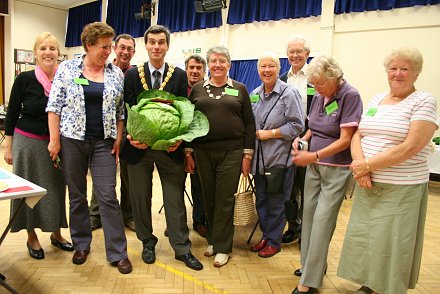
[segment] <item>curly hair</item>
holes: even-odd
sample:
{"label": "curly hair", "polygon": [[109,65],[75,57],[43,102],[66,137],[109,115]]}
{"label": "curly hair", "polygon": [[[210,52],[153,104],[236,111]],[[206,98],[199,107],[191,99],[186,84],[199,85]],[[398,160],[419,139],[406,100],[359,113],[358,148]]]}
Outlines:
{"label": "curly hair", "polygon": [[394,60],[397,59],[402,59],[410,61],[412,65],[414,70],[417,74],[421,73],[423,66],[423,58],[421,53],[417,48],[408,46],[403,46],[393,49],[385,58],[384,63],[385,69],[388,69],[389,64]]}
{"label": "curly hair", "polygon": [[92,45],[96,44],[98,39],[101,38],[115,37],[115,32],[113,28],[105,23],[101,22],[94,22],[84,26],[83,31],[81,34],[81,39],[82,45],[85,51],[88,52],[87,46],[85,45]]}

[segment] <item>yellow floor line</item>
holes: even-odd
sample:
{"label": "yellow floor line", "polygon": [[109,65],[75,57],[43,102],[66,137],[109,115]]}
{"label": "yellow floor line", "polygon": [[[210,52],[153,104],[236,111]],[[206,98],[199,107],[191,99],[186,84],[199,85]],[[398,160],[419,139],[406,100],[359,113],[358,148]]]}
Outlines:
{"label": "yellow floor line", "polygon": [[[224,294],[229,294],[227,293],[229,292],[220,290],[214,287],[213,285],[204,283],[204,282],[194,277],[193,276],[179,270],[178,270],[171,266],[163,263],[157,260],[154,264],[174,274],[183,278],[188,281],[192,282],[195,284],[215,293]],[[140,256],[140,254],[136,251],[128,249],[128,252],[132,255],[134,254]]]}

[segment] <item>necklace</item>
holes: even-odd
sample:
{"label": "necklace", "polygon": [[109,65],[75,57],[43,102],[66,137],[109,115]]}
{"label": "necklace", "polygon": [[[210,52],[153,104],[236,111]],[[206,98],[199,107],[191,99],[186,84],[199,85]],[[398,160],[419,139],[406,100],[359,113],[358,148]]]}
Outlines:
{"label": "necklace", "polygon": [[[144,90],[148,90],[149,89],[145,79],[144,64],[142,63],[137,66],[139,74],[140,79]],[[163,89],[166,85],[172,76],[175,68],[171,65],[169,65],[168,71],[166,76],[162,84],[160,85],[159,90],[163,90]]]}
{"label": "necklace", "polygon": [[210,85],[209,83],[206,87],[206,92],[207,92],[209,97],[213,99],[217,99],[215,100],[221,99],[226,93],[224,88],[220,95],[214,96],[211,92]]}
{"label": "necklace", "polygon": [[98,78],[98,77],[104,72],[100,69],[97,75],[93,75],[89,70],[87,67],[87,65],[85,65],[85,69],[90,76],[94,79]]}

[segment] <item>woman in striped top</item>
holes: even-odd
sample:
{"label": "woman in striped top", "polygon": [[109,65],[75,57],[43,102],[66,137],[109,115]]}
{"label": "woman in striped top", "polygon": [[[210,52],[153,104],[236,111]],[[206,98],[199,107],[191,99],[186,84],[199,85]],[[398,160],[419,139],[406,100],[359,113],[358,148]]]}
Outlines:
{"label": "woman in striped top", "polygon": [[352,158],[351,170],[359,186],[356,190],[352,211],[342,251],[337,275],[363,285],[356,293],[406,293],[408,289],[413,289],[418,279],[421,260],[428,191],[429,172],[427,158],[430,147],[429,142],[439,125],[435,97],[428,93],[416,90],[414,84],[422,70],[423,60],[421,53],[416,48],[402,47],[391,52],[384,61],[390,91],[374,96],[364,113],[358,130],[353,137],[351,146]]}

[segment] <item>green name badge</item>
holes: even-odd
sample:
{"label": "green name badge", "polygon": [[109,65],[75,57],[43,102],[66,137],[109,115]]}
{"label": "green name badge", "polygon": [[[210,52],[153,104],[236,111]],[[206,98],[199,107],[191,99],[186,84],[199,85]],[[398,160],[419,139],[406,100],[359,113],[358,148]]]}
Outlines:
{"label": "green name badge", "polygon": [[332,103],[325,107],[326,114],[329,115],[334,112],[338,109],[338,105],[336,101],[333,101]]}
{"label": "green name badge", "polygon": [[315,91],[316,92],[314,88],[308,87],[307,88],[307,95],[313,95],[311,96],[315,95]]}
{"label": "green name badge", "polygon": [[225,88],[225,94],[233,96],[238,96],[239,92],[238,90],[230,88]]}
{"label": "green name badge", "polygon": [[371,108],[367,111],[366,116],[370,116],[372,117],[377,113],[378,109],[376,108]]}
{"label": "green name badge", "polygon": [[89,83],[87,79],[83,78],[74,78],[74,83],[80,85],[89,85]]}
{"label": "green name badge", "polygon": [[259,101],[260,100],[260,96],[257,94],[253,94],[255,95],[251,95],[250,98],[251,103],[255,103]]}

